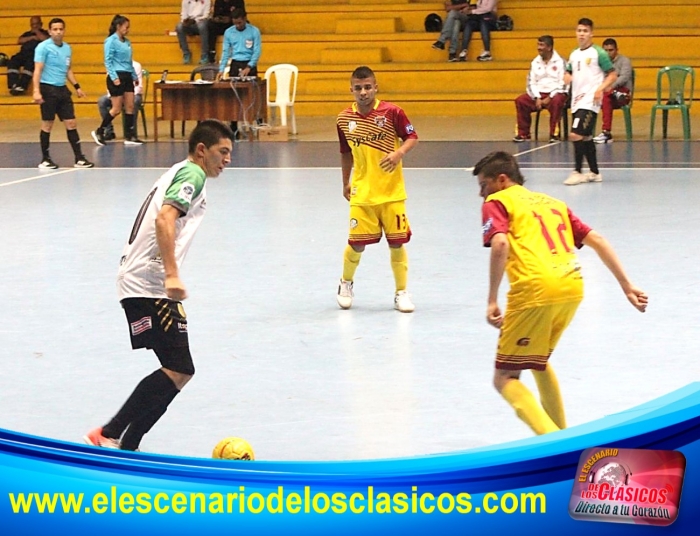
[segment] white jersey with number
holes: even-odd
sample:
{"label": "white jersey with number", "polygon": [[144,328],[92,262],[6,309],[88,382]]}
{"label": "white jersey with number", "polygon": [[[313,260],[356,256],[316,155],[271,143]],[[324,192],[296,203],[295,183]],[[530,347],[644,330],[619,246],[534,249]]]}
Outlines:
{"label": "white jersey with number", "polygon": [[202,168],[188,159],[173,166],[157,180],[140,209],[120,261],[117,282],[119,300],[135,297],[158,298],[168,298],[164,287],[165,275],[161,257],[156,238],[156,218],[164,204],[172,205],[180,211],[182,215],[176,220],[175,256],[178,267],[182,264],[195,233],[204,215],[206,208],[206,175]]}
{"label": "white jersey with number", "polygon": [[606,51],[597,45],[592,45],[583,50],[577,49],[571,53],[567,67],[567,71],[572,74],[571,91],[571,107],[572,113],[580,109],[590,110],[598,114],[601,108],[601,103],[594,102],[595,91],[603,82],[607,73],[614,69],[612,62]]}

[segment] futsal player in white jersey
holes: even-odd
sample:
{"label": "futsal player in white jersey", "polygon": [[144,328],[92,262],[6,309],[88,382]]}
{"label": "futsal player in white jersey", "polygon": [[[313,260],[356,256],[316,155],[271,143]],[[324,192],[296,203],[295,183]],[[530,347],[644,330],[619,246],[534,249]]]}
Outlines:
{"label": "futsal player in white jersey", "polygon": [[86,443],[96,446],[136,451],[142,438],[167,410],[168,406],[191,378],[195,371],[189,348],[187,319],[181,302],[187,297],[187,291],[179,276],[179,270],[206,210],[206,179],[219,176],[231,159],[233,133],[228,126],[216,120],[201,121],[189,136],[189,158],[174,165],[156,181],[137,214],[121,258],[117,281],[118,296],[127,318],[133,349],[153,349],[162,366],[142,380],[115,416],[106,424],[89,432],[84,438]]}
{"label": "futsal player in white jersey", "polygon": [[[598,167],[595,143],[593,139],[596,118],[601,108],[604,91],[612,86],[617,78],[612,61],[605,50],[592,42],[593,36],[593,22],[587,18],[583,18],[578,21],[576,32],[579,48],[573,51],[570,56],[564,80],[567,85],[571,83],[571,99],[572,121],[570,137],[574,145],[575,159],[575,169],[564,182],[565,185],[575,185],[587,182],[602,182],[602,177]],[[589,172],[585,174],[581,173],[584,155],[588,163]]]}

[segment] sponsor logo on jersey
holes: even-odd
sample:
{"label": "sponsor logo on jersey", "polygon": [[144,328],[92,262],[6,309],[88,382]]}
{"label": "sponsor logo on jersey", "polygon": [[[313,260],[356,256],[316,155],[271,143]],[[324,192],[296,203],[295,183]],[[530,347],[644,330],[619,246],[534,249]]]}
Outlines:
{"label": "sponsor logo on jersey", "polygon": [[355,229],[358,225],[358,221],[354,218],[353,217],[350,221],[350,227],[351,229]]}
{"label": "sponsor logo on jersey", "polygon": [[493,226],[493,220],[494,219],[490,218],[483,224],[482,229],[482,234],[486,236]]}
{"label": "sponsor logo on jersey", "polygon": [[182,333],[187,333],[188,330],[186,322],[179,322],[177,323],[178,331]]}
{"label": "sponsor logo on jersey", "polygon": [[130,325],[132,336],[138,335],[148,330],[152,329],[152,320],[150,316],[146,316],[134,322],[130,323]]}
{"label": "sponsor logo on jersey", "polygon": [[530,338],[528,337],[524,337],[519,339],[518,339],[516,343],[517,346],[525,347],[529,345],[530,341]]}
{"label": "sponsor logo on jersey", "polygon": [[183,200],[188,203],[188,204],[192,202],[192,198],[195,191],[195,186],[190,183],[183,183],[180,189],[178,196]]}
{"label": "sponsor logo on jersey", "polygon": [[386,132],[382,131],[368,136],[351,139],[352,143],[357,147],[364,143],[385,140],[387,136]]}
{"label": "sponsor logo on jersey", "polygon": [[414,132],[414,128],[412,124],[410,124],[405,127],[406,134],[410,134]]}

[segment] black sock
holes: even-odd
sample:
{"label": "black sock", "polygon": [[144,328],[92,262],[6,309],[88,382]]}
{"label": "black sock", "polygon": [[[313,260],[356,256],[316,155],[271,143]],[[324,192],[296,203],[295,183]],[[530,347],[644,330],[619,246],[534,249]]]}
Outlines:
{"label": "black sock", "polygon": [[583,142],[584,145],[584,149],[589,168],[592,173],[598,174],[599,170],[597,162],[597,156],[595,144],[594,140],[587,140]]}
{"label": "black sock", "polygon": [[169,394],[179,392],[171,379],[162,369],[158,369],[148,376],[142,379],[133,392],[116,415],[103,428],[102,434],[106,437],[116,439],[120,438],[129,424],[145,416],[158,407],[162,398]]}
{"label": "black sock", "polygon": [[580,173],[582,169],[583,160],[584,154],[584,149],[583,140],[579,140],[573,142],[575,154],[575,170]]}
{"label": "black sock", "polygon": [[67,130],[67,137],[69,141],[75,156],[76,161],[82,158],[82,154],[79,135],[76,128],[71,130]]}
{"label": "black sock", "polygon": [[101,133],[104,129],[104,128],[111,124],[114,118],[110,113],[108,113],[101,123],[99,128],[98,129]]}
{"label": "black sock", "polygon": [[120,443],[120,449],[125,450],[134,451],[138,449],[143,436],[151,430],[151,429],[166,412],[169,405],[180,392],[176,390],[173,392],[169,393],[159,400],[159,404],[150,412],[130,424],[124,433]]}
{"label": "black sock", "polygon": [[40,142],[43,161],[50,158],[49,152],[50,138],[50,132],[46,132],[42,130],[40,132]]}
{"label": "black sock", "polygon": [[130,139],[135,138],[134,129],[134,114],[125,113],[125,131],[124,135],[125,139]]}

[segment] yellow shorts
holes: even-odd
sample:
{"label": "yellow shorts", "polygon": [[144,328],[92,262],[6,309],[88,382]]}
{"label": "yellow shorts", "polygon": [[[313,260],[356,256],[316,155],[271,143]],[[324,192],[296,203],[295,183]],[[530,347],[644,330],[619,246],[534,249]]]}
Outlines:
{"label": "yellow shorts", "polygon": [[411,235],[410,225],[405,213],[405,201],[398,201],[379,205],[363,206],[350,205],[349,235],[348,244],[353,245],[365,245],[379,243],[383,231],[389,244],[403,244],[409,242]]}
{"label": "yellow shorts", "polygon": [[555,348],[562,334],[573,318],[580,303],[580,300],[511,311],[506,311],[499,338],[496,359],[496,369],[517,370],[533,369],[541,371],[545,370],[548,359]]}

